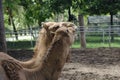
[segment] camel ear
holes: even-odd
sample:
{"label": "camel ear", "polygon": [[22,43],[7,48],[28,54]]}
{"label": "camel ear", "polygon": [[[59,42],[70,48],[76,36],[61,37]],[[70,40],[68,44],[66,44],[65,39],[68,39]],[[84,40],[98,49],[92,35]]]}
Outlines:
{"label": "camel ear", "polygon": [[71,27],[75,29],[76,31],[77,27],[74,23],[70,22],[62,22],[62,26]]}
{"label": "camel ear", "polygon": [[75,29],[76,31],[77,27],[74,23],[69,22],[68,25],[68,27],[71,27]]}
{"label": "camel ear", "polygon": [[46,31],[48,28],[47,24],[44,22],[41,23],[41,24],[44,29],[45,27]]}
{"label": "camel ear", "polygon": [[67,26],[67,23],[66,22],[62,22],[62,26]]}
{"label": "camel ear", "polygon": [[69,22],[67,26],[70,27],[76,26],[72,23],[70,22]]}
{"label": "camel ear", "polygon": [[50,26],[54,25],[56,22],[42,22],[42,27],[46,29],[47,30],[48,30]]}

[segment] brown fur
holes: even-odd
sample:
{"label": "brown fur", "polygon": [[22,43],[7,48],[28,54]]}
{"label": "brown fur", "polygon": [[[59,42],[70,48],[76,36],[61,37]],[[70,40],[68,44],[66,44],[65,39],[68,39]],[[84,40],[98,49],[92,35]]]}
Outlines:
{"label": "brown fur", "polygon": [[[10,80],[20,80],[19,73],[17,72],[23,68],[19,65],[19,64],[14,61],[9,59],[10,60],[2,60],[2,64],[1,64],[5,71],[5,72],[9,79]],[[13,79],[13,78],[14,78],[15,79]]]}
{"label": "brown fur", "polygon": [[[38,39],[36,43],[35,50],[35,54],[31,60],[27,62],[22,62],[15,59],[7,55],[1,53],[0,56],[0,79],[7,80],[57,80],[61,72],[62,68],[64,65],[69,54],[70,45],[73,43],[74,39],[74,33],[75,29],[73,25],[71,26],[66,26],[72,23],[58,22],[60,23],[52,22],[45,22],[47,23],[43,23],[43,28],[40,33],[41,34]],[[66,24],[66,25],[63,25],[63,23]]]}

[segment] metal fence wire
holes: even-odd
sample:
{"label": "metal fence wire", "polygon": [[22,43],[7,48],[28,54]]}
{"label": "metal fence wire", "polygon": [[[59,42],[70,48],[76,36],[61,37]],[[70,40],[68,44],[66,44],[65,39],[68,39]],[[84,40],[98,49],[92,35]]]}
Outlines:
{"label": "metal fence wire", "polygon": [[[83,32],[84,30],[85,35],[87,48],[91,48],[102,47],[120,47],[119,43],[120,41],[120,26],[116,25],[118,26],[114,26],[112,29],[111,26],[103,27],[98,26],[96,27],[89,27],[85,26],[81,28],[85,28],[84,29],[80,29],[80,27],[78,27],[78,28],[75,35],[75,40],[73,48],[75,45],[75,47],[78,46],[77,48],[78,48],[82,47],[80,45],[80,41],[81,35],[80,37],[80,32]],[[6,32],[6,40],[7,42],[11,42],[12,43],[7,45],[10,46],[8,45],[12,46],[15,46],[15,42],[20,41],[22,44],[22,40],[24,43],[24,41],[28,41],[29,42],[28,45],[32,47],[34,47],[36,39],[37,39],[39,31],[39,29],[35,30],[31,30],[33,31],[25,30],[16,32],[18,33],[17,37],[18,35],[18,40],[16,40],[15,35],[16,34],[12,31],[13,32]],[[114,38],[114,41],[111,41],[111,36],[115,37]]]}

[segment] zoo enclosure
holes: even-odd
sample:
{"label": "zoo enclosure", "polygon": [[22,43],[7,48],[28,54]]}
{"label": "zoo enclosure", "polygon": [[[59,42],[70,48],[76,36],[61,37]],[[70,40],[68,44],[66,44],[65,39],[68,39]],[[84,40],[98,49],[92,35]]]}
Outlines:
{"label": "zoo enclosure", "polygon": [[[89,26],[84,26],[84,30],[86,38],[87,46],[87,48],[91,48],[104,47],[120,47],[119,42],[120,44],[120,25],[114,25],[112,29],[110,24],[109,26],[91,26],[87,27]],[[22,46],[22,49],[27,48],[33,48],[35,44],[35,42],[38,36],[39,32],[40,29],[35,29],[33,30],[20,30],[16,33],[18,33],[18,40],[15,39],[15,33],[13,31],[9,32],[6,32],[6,39],[8,48],[17,48],[18,46],[18,49],[20,45],[21,46],[20,49]],[[76,32],[75,39],[75,41],[72,47],[75,48],[80,48],[80,28],[79,26]],[[114,36],[114,41],[111,41],[111,35]]]}

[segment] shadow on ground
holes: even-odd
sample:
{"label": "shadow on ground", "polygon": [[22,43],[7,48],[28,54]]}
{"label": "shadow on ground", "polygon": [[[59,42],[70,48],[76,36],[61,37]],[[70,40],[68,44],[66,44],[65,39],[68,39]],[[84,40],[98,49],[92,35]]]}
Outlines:
{"label": "shadow on ground", "polygon": [[[98,48],[94,49],[72,49],[71,52],[71,57],[70,62],[66,63],[63,70],[59,80],[120,80],[120,48]],[[15,58],[19,59],[20,60],[27,60],[31,58],[33,54],[33,51],[31,50],[9,50],[8,53]]]}

